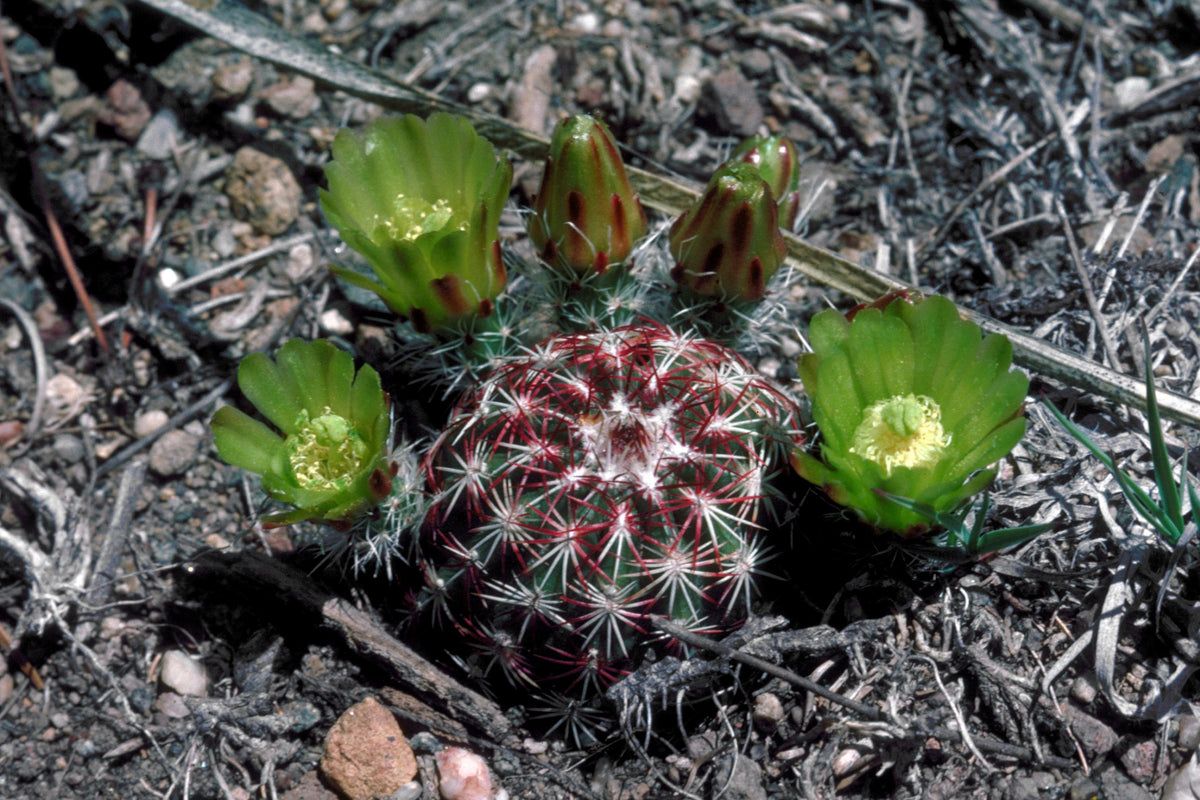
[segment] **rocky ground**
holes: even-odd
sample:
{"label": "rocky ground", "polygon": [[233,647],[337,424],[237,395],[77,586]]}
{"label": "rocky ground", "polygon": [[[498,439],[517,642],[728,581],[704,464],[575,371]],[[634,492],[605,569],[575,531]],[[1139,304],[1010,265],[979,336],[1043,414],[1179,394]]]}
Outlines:
{"label": "rocky ground", "polygon": [[[264,502],[240,472],[217,460],[207,425],[242,356],[294,336],[335,336],[375,362],[390,356],[389,318],[329,277],[328,264],[345,257],[320,217],[316,196],[334,132],[387,112],[430,110],[440,97],[544,137],[563,114],[589,110],[607,119],[634,165],[688,186],[701,181],[741,137],[762,130],[787,132],[804,156],[805,240],[1122,373],[1140,375],[1143,321],[1161,389],[1195,398],[1200,377],[1200,294],[1194,274],[1200,218],[1200,6],[1184,0],[957,2],[678,2],[271,0],[236,7],[226,2],[25,2],[4,4],[0,28],[7,68],[0,215],[0,662],[0,798],[322,798],[335,796],[472,797],[476,753],[509,797],[677,797],[1200,798],[1198,690],[1200,595],[1195,539],[1169,549],[1133,513],[1110,474],[1052,420],[1041,398],[1068,410],[1146,487],[1153,481],[1144,416],[1102,397],[1083,376],[1034,369],[1029,434],[1000,474],[989,526],[1051,522],[1053,529],[1024,547],[978,563],[948,564],[860,532],[810,497],[780,565],[793,591],[763,598],[760,624],[691,662],[688,675],[639,674],[629,694],[637,709],[596,748],[555,736],[517,696],[495,702],[419,660],[438,657],[437,641],[392,638],[386,579],[354,579],[298,545],[295,533],[255,524]],[[494,125],[515,158],[518,185],[501,231],[520,249],[519,207],[536,187],[538,141]],[[826,304],[851,304],[800,265],[788,309],[799,322]],[[758,364],[781,381],[792,380],[799,337]],[[1166,430],[1174,458],[1196,443],[1196,416]],[[803,678],[833,690],[834,700],[809,692]]]}

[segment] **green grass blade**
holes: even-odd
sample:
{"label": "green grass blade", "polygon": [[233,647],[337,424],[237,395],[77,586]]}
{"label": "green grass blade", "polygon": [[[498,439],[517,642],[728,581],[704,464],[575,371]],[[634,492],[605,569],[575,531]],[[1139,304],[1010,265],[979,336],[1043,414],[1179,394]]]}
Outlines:
{"label": "green grass blade", "polygon": [[1146,409],[1155,479],[1158,488],[1162,511],[1172,524],[1174,531],[1182,532],[1183,526],[1181,496],[1174,480],[1169,457],[1166,447],[1149,354],[1148,336],[1143,330],[1143,344],[1146,355],[1145,368],[1147,402]]}
{"label": "green grass blade", "polygon": [[977,556],[1001,550],[1024,543],[1053,528],[1051,523],[1039,524],[1000,529],[984,534],[970,551]]}

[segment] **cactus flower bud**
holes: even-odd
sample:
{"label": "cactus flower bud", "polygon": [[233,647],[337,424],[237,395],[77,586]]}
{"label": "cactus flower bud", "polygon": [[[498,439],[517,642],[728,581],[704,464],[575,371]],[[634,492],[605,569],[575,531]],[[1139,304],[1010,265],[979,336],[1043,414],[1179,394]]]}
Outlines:
{"label": "cactus flower bud", "polygon": [[858,308],[851,319],[832,309],[819,313],[811,322],[809,339],[815,351],[800,358],[800,376],[812,401],[813,416],[823,437],[819,458],[799,449],[792,460],[801,476],[824,489],[838,503],[854,509],[869,524],[910,538],[928,529],[929,518],[888,498],[896,495],[942,512],[955,512],[995,477],[994,463],[1010,451],[1023,436],[1026,422],[1021,413],[1029,379],[1021,372],[1011,370],[1012,346],[1007,338],[997,333],[983,337],[979,325],[962,319],[952,302],[941,296],[912,300],[892,294],[888,300]]}
{"label": "cactus flower bud", "polygon": [[786,230],[791,230],[799,210],[799,184],[800,172],[796,147],[787,137],[780,135],[751,137],[740,144],[733,152],[728,163],[741,162],[749,163],[757,168],[761,176],[768,184],[777,204],[779,225]]}
{"label": "cactus flower bud", "polygon": [[348,282],[375,292],[392,311],[406,318],[421,332],[441,328],[469,315],[490,313],[492,301],[505,287],[506,275],[498,243],[498,220],[511,183],[512,167],[506,159],[497,159],[493,145],[478,135],[465,118],[437,112],[426,121],[413,115],[375,120],[364,132],[340,130],[332,145],[333,159],[324,169],[330,188],[319,192],[322,211],[345,242],[368,260],[378,280],[372,280],[349,269],[335,267],[335,272]]}
{"label": "cactus flower bud", "polygon": [[262,353],[249,354],[238,366],[238,384],[244,394],[282,434],[230,405],[217,410],[212,422],[215,444],[223,460],[261,475],[263,488],[272,498],[294,505],[297,509],[268,519],[268,524],[281,525],[314,518],[335,523],[362,513],[388,495],[391,479],[386,461],[389,428],[388,397],[382,390],[378,373],[368,365],[355,372],[352,357],[328,342],[293,339],[284,344],[274,361]]}
{"label": "cactus flower bud", "polygon": [[620,153],[610,132],[604,123],[588,115],[577,115],[561,121],[554,131],[540,186],[528,224],[530,237],[546,262],[553,266],[561,265],[577,273],[603,273],[609,265],[625,261],[648,228],[645,212],[630,184]]}
{"label": "cactus flower bud", "polygon": [[676,282],[699,294],[736,302],[756,302],[764,296],[766,283],[777,270],[785,255],[786,247],[779,230],[776,204],[769,187],[752,164],[734,162],[722,166],[712,177],[698,203],[679,217],[671,227],[669,235],[670,251],[676,263],[671,273]]}

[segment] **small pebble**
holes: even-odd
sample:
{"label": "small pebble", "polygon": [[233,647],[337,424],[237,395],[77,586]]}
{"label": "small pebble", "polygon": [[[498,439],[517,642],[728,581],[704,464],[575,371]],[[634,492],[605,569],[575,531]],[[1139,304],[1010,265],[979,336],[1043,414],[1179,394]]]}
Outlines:
{"label": "small pebble", "polygon": [[156,279],[160,287],[164,289],[169,289],[182,281],[184,276],[174,269],[170,267],[165,267],[157,271]]}
{"label": "small pebble", "polygon": [[53,449],[57,455],[69,464],[74,464],[82,461],[85,455],[84,443],[78,437],[68,434],[57,434],[53,441]]}
{"label": "small pebble", "polygon": [[60,102],[73,96],[78,92],[81,83],[73,70],[57,66],[51,66],[48,73],[48,80],[50,88],[55,100]]}
{"label": "small pebble", "polygon": [[7,703],[13,694],[15,683],[12,674],[0,675],[0,705]]}
{"label": "small pebble", "polygon": [[526,752],[532,755],[541,755],[547,752],[549,746],[547,741],[537,740],[530,738],[526,738],[523,742],[523,746]]}
{"label": "small pebble", "polygon": [[1117,109],[1127,109],[1136,105],[1150,91],[1151,83],[1149,79],[1141,76],[1131,76],[1116,83],[1113,89]]}
{"label": "small pebble", "polygon": [[410,744],[414,751],[423,754],[432,754],[436,752],[440,749],[440,744],[435,736],[427,731],[419,731],[413,735],[410,740]]}
{"label": "small pebble", "polygon": [[703,85],[699,77],[693,74],[685,74],[678,77],[675,82],[674,91],[675,98],[681,103],[685,105],[690,105],[696,103],[699,99],[702,93]]}
{"label": "small pebble", "polygon": [[418,772],[416,759],[393,715],[373,697],[368,697],[344,712],[334,724],[327,735],[319,767],[326,783],[346,798],[388,797],[415,778]]}
{"label": "small pebble", "polygon": [[338,309],[330,308],[323,312],[320,316],[319,320],[321,328],[328,333],[339,336],[348,336],[352,334],[354,330],[353,324]]}
{"label": "small pebble", "polygon": [[273,84],[262,91],[261,97],[272,110],[283,116],[300,119],[312,114],[320,108],[320,101],[315,92],[315,84],[309,77],[297,76],[292,79]]}
{"label": "small pebble", "polygon": [[299,216],[302,192],[292,172],[282,160],[249,147],[243,147],[238,150],[232,163],[226,172],[225,194],[229,197],[231,209],[238,218],[248,221],[258,233],[276,235],[284,233]]}
{"label": "small pebble", "polygon": [[105,93],[105,105],[101,107],[97,113],[97,120],[103,124],[111,126],[118,135],[129,141],[137,141],[152,116],[151,111],[137,87],[124,79],[117,79]]}
{"label": "small pebble", "polygon": [[740,57],[740,63],[746,73],[752,76],[761,76],[770,72],[773,68],[773,63],[770,55],[767,51],[757,48],[752,48],[743,52]]}
{"label": "small pebble", "polygon": [[755,725],[763,732],[773,732],[778,726],[784,716],[784,709],[780,700],[774,693],[765,692],[754,698],[753,717]]}
{"label": "small pebble", "polygon": [[57,374],[47,382],[46,395],[48,416],[52,422],[61,424],[82,410],[88,398],[84,389],[74,378],[64,374]]}
{"label": "small pebble", "polygon": [[159,682],[163,687],[179,695],[199,697],[206,696],[208,678],[202,663],[185,652],[178,650],[169,650],[164,653],[160,662]]}
{"label": "small pebble", "polygon": [[475,104],[481,102],[491,95],[491,85],[481,82],[472,85],[468,90],[467,95],[468,102]]}
{"label": "small pebble", "polygon": [[1070,696],[1081,704],[1086,705],[1090,704],[1095,698],[1097,690],[1094,682],[1085,676],[1077,676],[1070,687]]}
{"label": "small pebble", "polygon": [[712,76],[704,87],[703,97],[707,102],[708,113],[716,119],[718,125],[726,132],[744,137],[754,135],[764,118],[764,111],[757,97],[756,88],[738,69],[730,67],[723,69]]}
{"label": "small pebble", "polygon": [[419,781],[412,781],[400,787],[388,800],[417,800],[421,797],[423,789]]}
{"label": "small pebble", "polygon": [[289,249],[286,269],[286,273],[290,279],[296,282],[300,282],[306,279],[313,273],[316,263],[313,247],[307,243],[300,243]]}
{"label": "small pebble", "polygon": [[137,142],[137,150],[151,159],[162,160],[171,157],[183,139],[183,133],[180,128],[176,115],[170,109],[163,109],[154,115],[144,129]]}
{"label": "small pebble", "polygon": [[165,433],[151,446],[148,459],[148,465],[151,471],[162,477],[177,475],[187,470],[198,458],[200,439],[182,430],[173,430]]}
{"label": "small pebble", "polygon": [[563,26],[564,30],[575,34],[586,35],[591,35],[600,30],[600,19],[597,14],[590,12],[578,14],[567,20]]}
{"label": "small pebble", "polygon": [[237,246],[237,241],[231,228],[226,226],[218,229],[214,234],[210,244],[218,257],[222,258],[228,258],[236,252]]}
{"label": "small pebble", "polygon": [[253,77],[253,63],[248,59],[242,59],[230,64],[224,64],[217,68],[212,77],[214,99],[221,100],[241,98],[250,88]]}
{"label": "small pebble", "polygon": [[602,29],[602,33],[606,38],[619,40],[624,39],[630,35],[629,28],[623,20],[619,19],[611,19],[605,23]]}
{"label": "small pebble", "polygon": [[448,747],[435,756],[439,775],[440,791],[443,800],[490,800],[493,796],[493,786],[490,772],[485,760],[477,754],[460,747]]}
{"label": "small pebble", "polygon": [[125,623],[120,617],[114,616],[107,616],[102,619],[100,625],[100,636],[103,641],[109,641],[122,633],[125,629]]}
{"label": "small pebble", "polygon": [[1183,715],[1179,720],[1179,726],[1177,742],[1179,747],[1188,751],[1196,750],[1200,745],[1200,718],[1195,715]]}
{"label": "small pebble", "polygon": [[1187,323],[1180,319],[1175,318],[1168,321],[1163,329],[1172,339],[1180,339],[1186,336],[1190,331],[1190,327]]}
{"label": "small pebble", "polygon": [[152,409],[140,414],[136,417],[133,425],[135,434],[139,439],[144,438],[162,428],[169,420],[169,415],[164,411],[160,409]]}
{"label": "small pebble", "polygon": [[164,716],[170,719],[181,719],[190,716],[191,710],[187,705],[180,695],[174,692],[164,692],[159,695],[154,704],[154,709]]}

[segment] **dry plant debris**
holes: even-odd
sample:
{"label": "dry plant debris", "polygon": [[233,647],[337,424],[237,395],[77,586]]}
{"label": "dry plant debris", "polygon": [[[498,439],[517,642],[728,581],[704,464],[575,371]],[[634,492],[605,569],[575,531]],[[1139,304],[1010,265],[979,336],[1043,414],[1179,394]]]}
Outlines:
{"label": "dry plant debris", "polygon": [[[582,110],[602,114],[622,144],[648,208],[679,210],[750,125],[793,138],[803,161],[801,228],[787,241],[797,274],[787,303],[798,327],[818,310],[905,283],[945,293],[988,325],[1008,326],[1037,396],[1065,411],[1146,488],[1154,483],[1140,367],[1148,359],[1161,392],[1174,474],[1194,464],[1200,369],[1200,102],[1200,7],[1186,0],[1019,0],[1015,2],[549,2],[214,2],[34,3],[4,5],[0,31],[8,72],[0,220],[0,626],[0,773],[0,797],[310,798],[325,736],[346,708],[375,695],[395,714],[416,755],[418,777],[404,797],[438,797],[438,754],[455,745],[486,757],[494,783],[515,797],[945,797],[950,798],[1197,797],[1199,575],[1195,531],[1168,550],[1130,510],[1115,479],[1035,401],[1026,407],[1030,431],[993,488],[989,527],[1052,522],[1052,532],[989,560],[951,565],[865,536],[813,497],[784,563],[795,590],[705,657],[643,665],[617,697],[622,730],[601,749],[577,753],[532,717],[570,712],[478,696],[469,678],[437,666],[437,641],[398,641],[390,634],[387,580],[357,580],[301,551],[286,531],[262,529],[257,491],[215,457],[204,421],[229,390],[237,359],[295,336],[336,335],[376,364],[390,352],[386,315],[327,276],[345,258],[316,211],[317,190],[335,131],[389,113],[466,107],[490,139],[512,149],[526,193],[536,190],[536,160],[557,117]],[[158,684],[165,653],[194,656],[209,676],[208,697],[184,697]],[[755,366],[788,381],[804,343],[790,336]],[[401,408],[418,433],[432,413],[415,391]],[[519,219],[508,213],[500,234],[516,239]]]}

